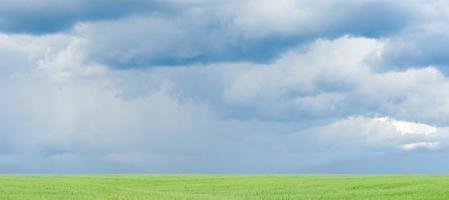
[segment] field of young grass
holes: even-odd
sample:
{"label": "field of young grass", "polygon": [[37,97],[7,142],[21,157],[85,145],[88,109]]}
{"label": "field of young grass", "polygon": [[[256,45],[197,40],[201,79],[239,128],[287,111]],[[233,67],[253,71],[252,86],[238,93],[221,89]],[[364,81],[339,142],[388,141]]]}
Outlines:
{"label": "field of young grass", "polygon": [[414,199],[418,200],[429,199],[449,199],[449,176],[443,175],[0,175],[0,200],[45,200],[80,199],[121,199],[125,200],[146,199],[162,200],[167,199],[211,199],[232,200],[237,199],[241,200],[286,199],[373,199],[379,200],[388,199]]}

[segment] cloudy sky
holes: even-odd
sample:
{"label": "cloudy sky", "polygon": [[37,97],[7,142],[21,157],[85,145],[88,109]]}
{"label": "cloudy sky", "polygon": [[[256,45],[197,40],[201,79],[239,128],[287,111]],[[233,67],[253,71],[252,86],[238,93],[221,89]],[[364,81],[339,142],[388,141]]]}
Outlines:
{"label": "cloudy sky", "polygon": [[268,173],[449,173],[449,1],[440,0],[151,0],[1,0],[0,9],[0,173]]}

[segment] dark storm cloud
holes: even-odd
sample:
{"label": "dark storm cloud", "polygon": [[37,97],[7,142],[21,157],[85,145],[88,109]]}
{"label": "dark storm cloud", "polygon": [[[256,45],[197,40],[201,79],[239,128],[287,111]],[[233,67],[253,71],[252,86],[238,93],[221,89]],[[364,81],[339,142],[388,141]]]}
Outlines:
{"label": "dark storm cloud", "polygon": [[[268,1],[261,2],[253,1],[241,2],[232,0],[228,2],[136,0],[77,0],[73,1],[55,0],[33,1],[18,1],[8,0],[0,5],[0,31],[10,33],[45,34],[60,32],[71,28],[75,24],[80,22],[109,21],[101,24],[91,24],[92,35],[88,35],[90,56],[92,60],[119,69],[159,66],[176,66],[197,63],[248,61],[262,63],[270,61],[287,49],[302,43],[313,40],[319,37],[334,38],[347,34],[360,36],[381,37],[394,33],[408,24],[413,17],[413,13],[406,7],[399,4],[382,1],[360,1],[352,2],[330,1],[323,3],[324,10],[306,1],[284,1],[278,3],[282,7],[287,3],[293,3],[292,13],[285,16],[277,14],[271,17],[267,11],[259,8],[259,3],[263,6],[273,6],[277,3]],[[311,12],[310,17],[305,23],[301,16],[293,13]],[[259,20],[260,16],[268,16],[267,21]],[[135,16],[127,19],[122,18],[128,16]]]}
{"label": "dark storm cloud", "polygon": [[[291,12],[311,12],[313,16],[304,23],[299,15],[292,14],[285,19],[280,16],[271,16],[263,10],[258,13],[258,4],[244,5],[240,8],[234,0],[229,3],[197,4],[183,8],[172,15],[135,17],[117,21],[93,24],[88,33],[88,51],[92,60],[105,64],[117,69],[124,69],[161,66],[179,66],[200,63],[229,62],[245,61],[261,63],[269,62],[291,47],[320,38],[336,38],[347,34],[351,35],[371,37],[384,37],[394,33],[406,26],[413,18],[413,13],[409,10],[396,4],[379,1],[370,1],[353,3],[332,1],[327,2],[329,8],[321,9],[313,7],[309,11],[301,7],[301,1],[291,1],[298,4]],[[258,19],[259,15],[268,17],[267,22]],[[260,2],[270,7],[275,2]],[[257,13],[252,13],[254,9]]]}
{"label": "dark storm cloud", "polygon": [[15,0],[3,0],[0,6],[0,31],[4,32],[13,33],[43,34],[63,31],[72,27],[75,23],[88,21],[105,20],[111,20],[126,16],[131,14],[152,12],[158,9],[162,9],[162,5],[157,0],[115,0],[111,1],[107,0],[73,0],[69,1],[63,0],[41,0],[37,1]]}

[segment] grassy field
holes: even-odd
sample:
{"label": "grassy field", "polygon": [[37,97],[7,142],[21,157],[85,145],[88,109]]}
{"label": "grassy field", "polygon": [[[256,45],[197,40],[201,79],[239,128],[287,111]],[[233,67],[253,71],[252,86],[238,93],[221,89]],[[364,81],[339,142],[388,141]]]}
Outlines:
{"label": "grassy field", "polygon": [[449,199],[449,176],[443,175],[0,175],[0,200],[40,200],[83,199],[195,199],[221,199],[226,200],[243,199],[356,199]]}

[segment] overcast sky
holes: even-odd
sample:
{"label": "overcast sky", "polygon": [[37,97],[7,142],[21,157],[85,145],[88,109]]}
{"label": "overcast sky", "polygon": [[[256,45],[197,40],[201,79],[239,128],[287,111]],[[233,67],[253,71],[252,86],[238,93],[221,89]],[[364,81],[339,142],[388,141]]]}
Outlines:
{"label": "overcast sky", "polygon": [[449,1],[440,0],[144,0],[0,0],[0,173],[254,173],[449,173]]}

